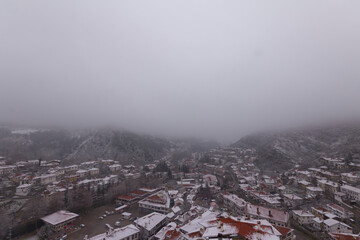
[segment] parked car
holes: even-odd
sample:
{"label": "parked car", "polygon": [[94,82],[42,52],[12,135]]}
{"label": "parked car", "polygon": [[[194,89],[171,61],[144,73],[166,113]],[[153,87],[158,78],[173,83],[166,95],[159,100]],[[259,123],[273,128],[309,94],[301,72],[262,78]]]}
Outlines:
{"label": "parked car", "polygon": [[103,220],[105,218],[101,216],[100,218],[99,216],[99,220]]}
{"label": "parked car", "polygon": [[115,222],[115,226],[120,226],[121,224],[121,222],[117,221]]}
{"label": "parked car", "polygon": [[80,227],[83,228],[85,227],[85,224],[80,224]]}

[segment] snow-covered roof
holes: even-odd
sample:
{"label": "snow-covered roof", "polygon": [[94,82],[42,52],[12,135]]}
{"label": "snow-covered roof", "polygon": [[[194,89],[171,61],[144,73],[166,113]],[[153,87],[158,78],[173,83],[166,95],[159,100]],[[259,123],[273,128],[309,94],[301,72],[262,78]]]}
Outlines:
{"label": "snow-covered roof", "polygon": [[307,211],[301,210],[293,210],[293,212],[292,210],[293,214],[303,217],[315,217],[313,214]]}
{"label": "snow-covered roof", "polygon": [[277,221],[286,223],[289,219],[289,216],[287,212],[280,210],[268,208],[261,206],[249,204],[247,204],[245,209],[245,213],[257,216],[261,218],[270,219]]}
{"label": "snow-covered roof", "polygon": [[326,225],[330,227],[339,223],[340,222],[334,219],[327,219],[323,221],[325,225]]}
{"label": "snow-covered roof", "polygon": [[297,196],[298,195],[292,194],[284,194],[284,197],[288,199],[295,200],[302,200],[302,198]]}
{"label": "snow-covered roof", "polygon": [[61,210],[49,215],[42,218],[41,218],[43,221],[48,223],[52,225],[56,225],[61,223],[75,218],[79,216],[79,215],[68,211],[62,210]]}
{"label": "snow-covered roof", "polygon": [[233,194],[224,193],[222,194],[223,198],[224,198],[230,201],[236,205],[240,207],[246,206],[245,205],[247,202],[243,199],[238,197],[237,195]]}
{"label": "snow-covered roof", "polygon": [[354,192],[359,193],[360,193],[360,189],[349,185],[344,185],[340,187],[342,188],[340,189],[343,189]]}
{"label": "snow-covered roof", "polygon": [[100,234],[90,238],[87,240],[113,240],[124,239],[133,235],[137,233],[140,233],[140,231],[135,225],[131,224],[121,228],[117,228],[112,230],[110,230],[105,233]]}
{"label": "snow-covered roof", "polygon": [[167,216],[156,212],[152,212],[154,213],[151,213],[134,221],[136,224],[142,227],[148,231],[149,231],[151,230],[167,217]]}

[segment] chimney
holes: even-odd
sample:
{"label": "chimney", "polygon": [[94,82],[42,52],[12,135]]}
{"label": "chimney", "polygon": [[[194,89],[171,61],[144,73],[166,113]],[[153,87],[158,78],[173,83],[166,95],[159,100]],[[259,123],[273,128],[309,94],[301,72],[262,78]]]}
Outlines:
{"label": "chimney", "polygon": [[269,216],[272,217],[271,210],[269,210]]}
{"label": "chimney", "polygon": [[259,207],[257,207],[257,214],[259,215],[260,214]]}

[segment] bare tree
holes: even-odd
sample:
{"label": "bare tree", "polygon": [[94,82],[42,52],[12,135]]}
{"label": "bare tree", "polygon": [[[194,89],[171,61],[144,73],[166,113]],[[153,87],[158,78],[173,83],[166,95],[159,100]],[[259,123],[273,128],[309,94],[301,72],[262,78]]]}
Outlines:
{"label": "bare tree", "polygon": [[52,195],[50,200],[48,204],[48,211],[51,212],[56,212],[56,211],[64,209],[65,207],[64,195],[62,193],[59,193]]}
{"label": "bare tree", "polygon": [[10,215],[4,212],[0,212],[0,239],[5,239],[5,238],[8,233],[8,231],[11,225],[12,219]]}
{"label": "bare tree", "polygon": [[[28,219],[36,222],[37,224],[37,220],[45,215],[48,211],[48,206],[47,202],[43,197],[39,196],[36,197],[31,199],[30,199],[24,207],[23,216],[24,219]],[[37,229],[37,225],[36,223],[36,227]]]}

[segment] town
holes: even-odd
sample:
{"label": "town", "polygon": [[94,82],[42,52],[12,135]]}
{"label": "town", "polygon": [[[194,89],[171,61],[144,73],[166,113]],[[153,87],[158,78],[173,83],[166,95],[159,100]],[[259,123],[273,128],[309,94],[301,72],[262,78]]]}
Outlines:
{"label": "town", "polygon": [[314,158],[313,165],[309,168],[299,165],[285,172],[271,171],[265,172],[256,167],[254,163],[257,157],[256,149],[218,147],[207,152],[195,152],[175,158],[172,153],[152,163],[141,166],[131,165],[120,165],[118,161],[102,159],[83,162],[78,165],[62,166],[61,161],[27,160],[8,165],[6,158],[2,157],[0,162],[1,226],[1,235],[6,239],[82,239],[86,240],[141,239],[175,240],[194,239],[278,239],[282,240],[299,239],[359,239],[360,188],[355,187],[360,183],[360,164],[355,156],[350,155],[331,158],[326,156]]}

